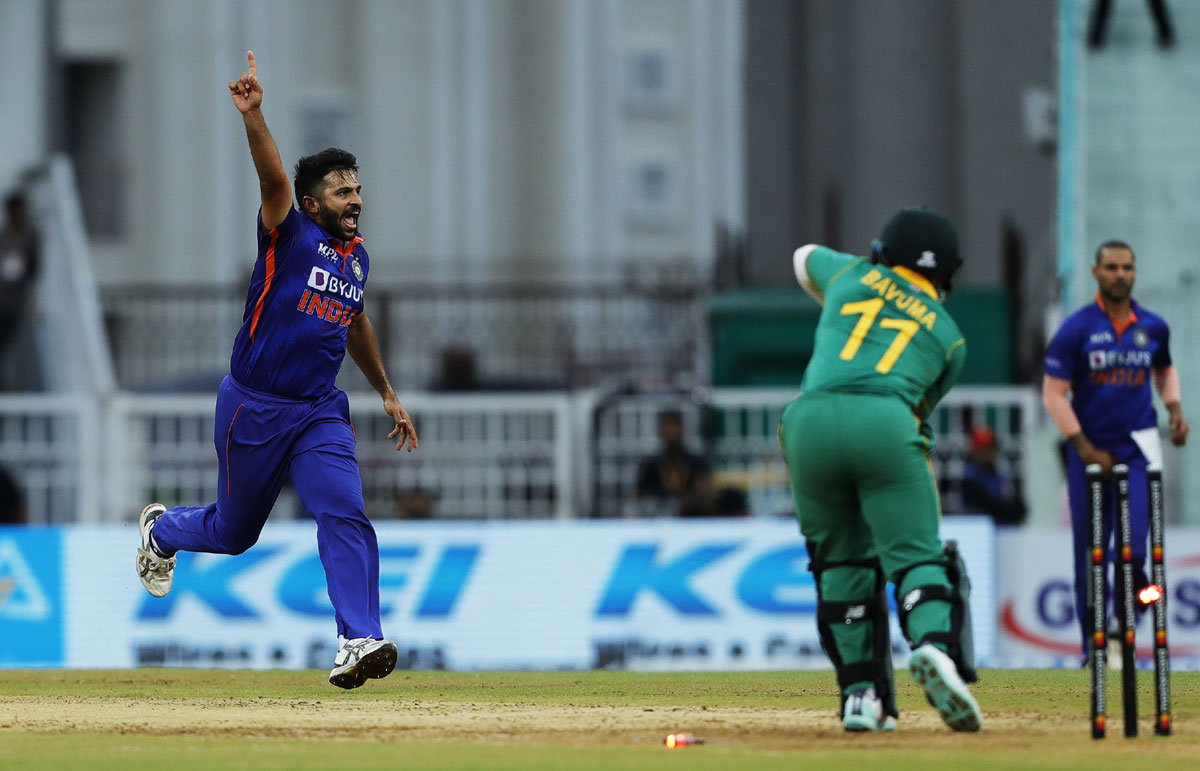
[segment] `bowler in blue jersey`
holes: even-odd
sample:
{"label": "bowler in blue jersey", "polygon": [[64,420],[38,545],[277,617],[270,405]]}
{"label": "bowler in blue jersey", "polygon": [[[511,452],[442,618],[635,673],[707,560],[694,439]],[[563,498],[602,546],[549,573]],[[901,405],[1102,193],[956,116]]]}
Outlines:
{"label": "bowler in blue jersey", "polygon": [[153,502],[141,512],[136,566],[142,583],[157,598],[170,591],[177,551],[240,554],[255,544],[286,479],[291,477],[303,506],[316,519],[318,549],[334,610],[339,646],[328,681],[342,688],[358,688],[369,678],[384,678],[395,668],[398,647],[383,636],[380,622],[378,545],[374,529],[366,516],[347,397],[334,384],[347,351],[382,399],[384,411],[395,421],[389,437],[410,452],[419,444],[412,422],[389,382],[363,299],[370,263],[358,226],[362,203],[356,158],[347,151],[331,148],[299,160],[290,181],[260,109],[263,95],[253,53],[248,51],[248,71],[228,84],[232,101],[242,115],[252,158],[259,178],[262,203],[258,219],[258,252],[248,291],[242,325],[234,341],[229,374],[218,389],[214,441],[219,462],[217,500],[209,505],[167,507]]}
{"label": "bowler in blue jersey", "polygon": [[[1124,463],[1130,470],[1130,503],[1136,591],[1150,584],[1145,572],[1148,522],[1146,476],[1147,462],[1161,462],[1162,450],[1150,385],[1157,389],[1168,412],[1171,442],[1180,447],[1187,441],[1188,425],[1182,414],[1180,380],[1169,351],[1169,328],[1164,320],[1131,298],[1137,268],[1133,249],[1124,241],[1110,240],[1096,249],[1093,275],[1099,287],[1094,301],[1068,316],[1047,347],[1042,403],[1067,441],[1068,494],[1072,521],[1075,577],[1075,602],[1085,660],[1087,655],[1090,623],[1086,608],[1090,543],[1086,466],[1097,463],[1107,477],[1115,464]],[[1111,543],[1116,515],[1110,486],[1105,484],[1103,532],[1104,544]]]}

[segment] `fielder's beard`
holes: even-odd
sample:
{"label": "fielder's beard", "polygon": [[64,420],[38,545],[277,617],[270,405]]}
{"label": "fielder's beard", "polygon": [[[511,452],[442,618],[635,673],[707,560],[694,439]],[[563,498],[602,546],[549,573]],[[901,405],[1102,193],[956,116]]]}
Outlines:
{"label": "fielder's beard", "polygon": [[1116,284],[1101,289],[1101,294],[1107,301],[1116,303],[1123,302],[1129,299],[1131,295],[1132,285]]}

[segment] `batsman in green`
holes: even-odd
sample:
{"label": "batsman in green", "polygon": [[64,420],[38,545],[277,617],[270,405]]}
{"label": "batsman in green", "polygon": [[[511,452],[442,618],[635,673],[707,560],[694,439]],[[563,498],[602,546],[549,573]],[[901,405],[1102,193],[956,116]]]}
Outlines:
{"label": "batsman in green", "polygon": [[814,353],[804,375],[801,394],[783,412],[778,436],[787,461],[797,518],[806,540],[818,596],[817,619],[822,646],[834,665],[841,691],[840,714],[847,731],[894,730],[896,716],[886,585],[895,584],[900,626],[912,648],[909,669],[945,722],[956,731],[978,731],[982,714],[966,683],[976,680],[965,567],[953,542],[939,541],[940,505],[929,456],[933,438],[928,416],[961,374],[966,354],[965,339],[942,303],[961,264],[956,233],[946,216],[925,207],[910,207],[891,216],[867,260],[811,244],[795,251],[795,278],[823,307],[815,335]]}

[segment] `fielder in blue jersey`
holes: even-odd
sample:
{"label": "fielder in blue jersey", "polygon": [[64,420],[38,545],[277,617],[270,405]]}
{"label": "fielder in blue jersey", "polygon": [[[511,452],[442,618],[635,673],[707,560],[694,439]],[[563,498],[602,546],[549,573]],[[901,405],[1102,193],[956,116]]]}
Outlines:
{"label": "fielder in blue jersey", "polygon": [[[1162,453],[1151,389],[1155,385],[1168,411],[1171,440],[1176,447],[1185,444],[1189,427],[1182,414],[1180,381],[1169,352],[1169,331],[1166,322],[1131,298],[1136,271],[1134,254],[1128,243],[1113,240],[1104,242],[1096,251],[1093,275],[1099,287],[1095,300],[1066,318],[1047,349],[1043,387],[1043,404],[1067,441],[1067,474],[1073,536],[1076,611],[1086,660],[1090,625],[1086,609],[1089,544],[1089,511],[1085,466],[1098,463],[1107,475],[1116,463],[1125,463],[1130,469],[1130,505],[1137,591],[1150,584],[1145,572],[1148,524],[1146,470],[1149,461],[1161,462]],[[1104,543],[1111,543],[1116,517],[1110,486],[1105,484]]]}
{"label": "fielder in blue jersey", "polygon": [[218,390],[214,441],[219,461],[217,502],[204,506],[167,508],[155,502],[142,510],[136,564],[142,583],[153,596],[162,597],[170,590],[178,550],[238,555],[255,544],[286,478],[291,477],[304,508],[316,519],[318,547],[336,620],[339,647],[329,679],[336,687],[353,688],[392,672],[398,657],[397,645],[383,637],[380,621],[378,543],[366,516],[347,397],[334,384],[347,350],[383,400],[383,409],[396,423],[389,436],[411,452],[419,442],[410,417],[398,401],[385,372],[372,325],[364,309],[364,289],[370,263],[357,227],[362,205],[355,157],[333,147],[298,161],[293,188],[301,209],[292,208],[292,184],[260,110],[263,95],[253,53],[248,51],[248,72],[228,84],[234,105],[242,114],[262,196],[258,227],[258,253],[249,288],[243,322],[234,342],[230,372]]}

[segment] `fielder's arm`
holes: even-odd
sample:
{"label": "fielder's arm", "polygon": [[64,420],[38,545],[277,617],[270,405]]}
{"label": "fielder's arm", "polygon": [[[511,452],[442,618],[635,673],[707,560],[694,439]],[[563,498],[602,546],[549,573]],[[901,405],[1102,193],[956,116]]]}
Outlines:
{"label": "fielder's arm", "polygon": [[259,177],[262,206],[262,225],[268,231],[282,223],[292,207],[291,184],[276,145],[267,128],[261,109],[263,89],[257,78],[257,65],[252,51],[247,51],[248,72],[242,72],[239,79],[228,83],[232,101],[236,108],[242,113],[251,154]]}
{"label": "fielder's arm", "polygon": [[1171,433],[1171,441],[1176,446],[1183,446],[1186,442],[1189,429],[1188,423],[1183,417],[1181,407],[1181,386],[1178,371],[1173,365],[1153,370],[1154,384],[1169,414],[1169,426]]}
{"label": "fielder's arm", "polygon": [[1117,461],[1109,452],[1095,448],[1083,433],[1081,425],[1067,397],[1070,390],[1070,381],[1044,374],[1042,392],[1043,404],[1047,412],[1066,440],[1073,445],[1085,465],[1099,464],[1106,475]]}
{"label": "fielder's arm", "polygon": [[373,388],[378,392],[383,399],[385,412],[395,420],[395,427],[388,435],[389,439],[398,438],[396,449],[401,450],[407,441],[409,453],[418,446],[418,439],[412,421],[405,409],[401,406],[386,374],[373,326],[364,310],[352,320],[348,329],[347,344],[347,351]]}

